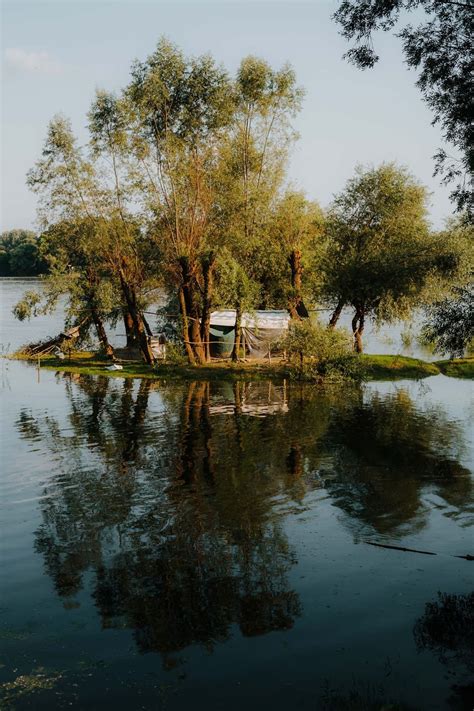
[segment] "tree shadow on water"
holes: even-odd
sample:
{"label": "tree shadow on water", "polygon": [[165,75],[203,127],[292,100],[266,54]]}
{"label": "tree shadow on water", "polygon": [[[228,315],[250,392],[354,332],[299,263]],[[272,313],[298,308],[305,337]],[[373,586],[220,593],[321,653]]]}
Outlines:
{"label": "tree shadow on water", "polygon": [[[471,680],[474,673],[474,592],[463,595],[449,594],[439,592],[436,601],[426,603],[424,613],[416,622],[413,630],[416,646],[420,652],[431,651],[449,669],[457,671],[463,670]],[[457,709],[472,709],[474,705],[474,680],[465,684],[456,684],[451,687],[452,693],[447,702],[450,708]]]}

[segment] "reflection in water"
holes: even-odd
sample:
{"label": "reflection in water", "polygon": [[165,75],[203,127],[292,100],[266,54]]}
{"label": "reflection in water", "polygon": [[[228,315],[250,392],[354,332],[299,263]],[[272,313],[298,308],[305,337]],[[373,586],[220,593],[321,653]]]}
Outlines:
{"label": "reflection in water", "polygon": [[442,662],[448,665],[454,661],[462,663],[474,673],[474,591],[470,594],[466,595],[444,594],[438,592],[438,601],[426,603],[424,615],[416,623],[414,629],[414,637],[419,650],[432,650]]}
{"label": "reflection in water", "polygon": [[166,666],[174,663],[171,655],[194,643],[210,648],[229,637],[235,623],[245,637],[291,628],[303,610],[297,593],[292,589],[289,573],[296,559],[285,532],[285,514],[300,509],[308,493],[320,489],[345,513],[344,522],[356,537],[365,534],[394,536],[425,526],[424,493],[436,493],[451,516],[466,514],[466,502],[472,494],[469,472],[457,462],[463,444],[459,429],[438,411],[418,411],[404,390],[383,398],[357,387],[323,390],[295,384],[278,386],[265,383],[218,383],[196,382],[180,387],[166,387],[155,382],[67,376],[65,380],[70,406],[68,428],[61,427],[53,417],[36,418],[26,409],[19,414],[17,425],[22,437],[46,447],[61,464],[44,489],[41,505],[43,522],[36,534],[36,546],[59,595],[72,607],[87,570],[93,574],[93,597],[105,628],[132,628],[139,651],[160,651]]}
{"label": "reflection in water", "polygon": [[[414,627],[414,638],[419,651],[432,651],[441,662],[454,670],[463,667],[472,675],[474,671],[474,592],[466,595],[461,595],[438,593],[438,601],[426,603],[424,615],[418,619]],[[452,686],[452,694],[448,700],[449,708],[462,710],[474,708],[474,683],[466,685],[460,685],[456,684]]]}
{"label": "reflection in water", "polygon": [[334,457],[326,484],[337,504],[350,515],[354,532],[366,534],[376,533],[393,537],[417,530],[425,525],[425,509],[422,497],[423,492],[437,495],[449,509],[449,515],[463,517],[474,509],[466,510],[472,500],[472,481],[469,470],[458,463],[463,447],[461,429],[450,422],[440,409],[419,412],[405,390],[399,390],[394,396],[382,398],[376,394],[367,402],[352,402],[338,409],[331,420],[328,434],[334,446]]}

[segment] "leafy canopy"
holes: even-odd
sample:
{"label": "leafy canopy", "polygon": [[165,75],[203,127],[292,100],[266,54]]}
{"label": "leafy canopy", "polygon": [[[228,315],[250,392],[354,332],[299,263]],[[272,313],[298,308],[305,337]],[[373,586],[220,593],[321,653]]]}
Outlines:
{"label": "leafy canopy", "polygon": [[[379,59],[373,44],[373,34],[379,30],[390,31],[398,27],[396,34],[402,41],[407,66],[418,70],[417,84],[434,117],[432,122],[440,124],[445,141],[453,146],[459,154],[459,158],[449,156],[445,148],[440,148],[435,157],[435,174],[443,174],[445,183],[456,181],[456,185],[451,196],[460,211],[465,210],[472,216],[474,205],[473,181],[474,175],[473,89],[474,63],[473,55],[474,11],[472,0],[342,0],[333,17],[341,28],[341,33],[347,40],[355,40],[355,45],[344,55],[359,68],[372,67]],[[405,23],[408,13],[424,18],[416,24]]]}
{"label": "leafy canopy", "polygon": [[348,181],[345,189],[335,199],[329,211],[326,228],[328,244],[322,263],[322,280],[321,294],[326,301],[350,304],[363,315],[371,315],[380,321],[406,316],[414,305],[419,305],[423,294],[437,277],[448,277],[461,268],[462,253],[456,244],[447,243],[443,236],[431,235],[427,220],[426,189],[416,182],[406,170],[393,164],[384,164],[378,168],[358,169],[355,177]]}

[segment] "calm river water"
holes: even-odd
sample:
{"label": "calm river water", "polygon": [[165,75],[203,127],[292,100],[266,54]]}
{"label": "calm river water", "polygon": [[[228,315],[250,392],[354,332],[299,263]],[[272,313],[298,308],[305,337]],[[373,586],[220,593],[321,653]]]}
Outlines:
{"label": "calm river water", "polygon": [[[1,360],[2,485],[1,518],[0,686],[6,709],[207,709],[377,709],[392,702],[411,709],[471,709],[474,686],[474,563],[456,556],[474,553],[473,409],[470,382],[438,376],[424,380],[327,388],[264,383],[185,383],[82,377],[38,370],[30,364]],[[14,324],[8,310],[26,284],[8,279],[3,283],[1,341],[12,346],[59,330],[53,321]],[[435,552],[430,555],[376,547],[371,542]]]}

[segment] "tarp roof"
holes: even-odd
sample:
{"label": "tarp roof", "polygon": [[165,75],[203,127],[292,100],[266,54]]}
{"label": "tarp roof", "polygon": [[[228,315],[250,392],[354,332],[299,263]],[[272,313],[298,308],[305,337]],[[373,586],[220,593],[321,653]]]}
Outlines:
{"label": "tarp roof", "polygon": [[[286,310],[261,310],[250,313],[246,312],[242,313],[242,325],[244,328],[259,329],[267,329],[284,330],[288,328],[288,324],[290,317]],[[235,324],[236,314],[235,310],[212,311],[210,322],[211,326],[229,326],[233,327]]]}

